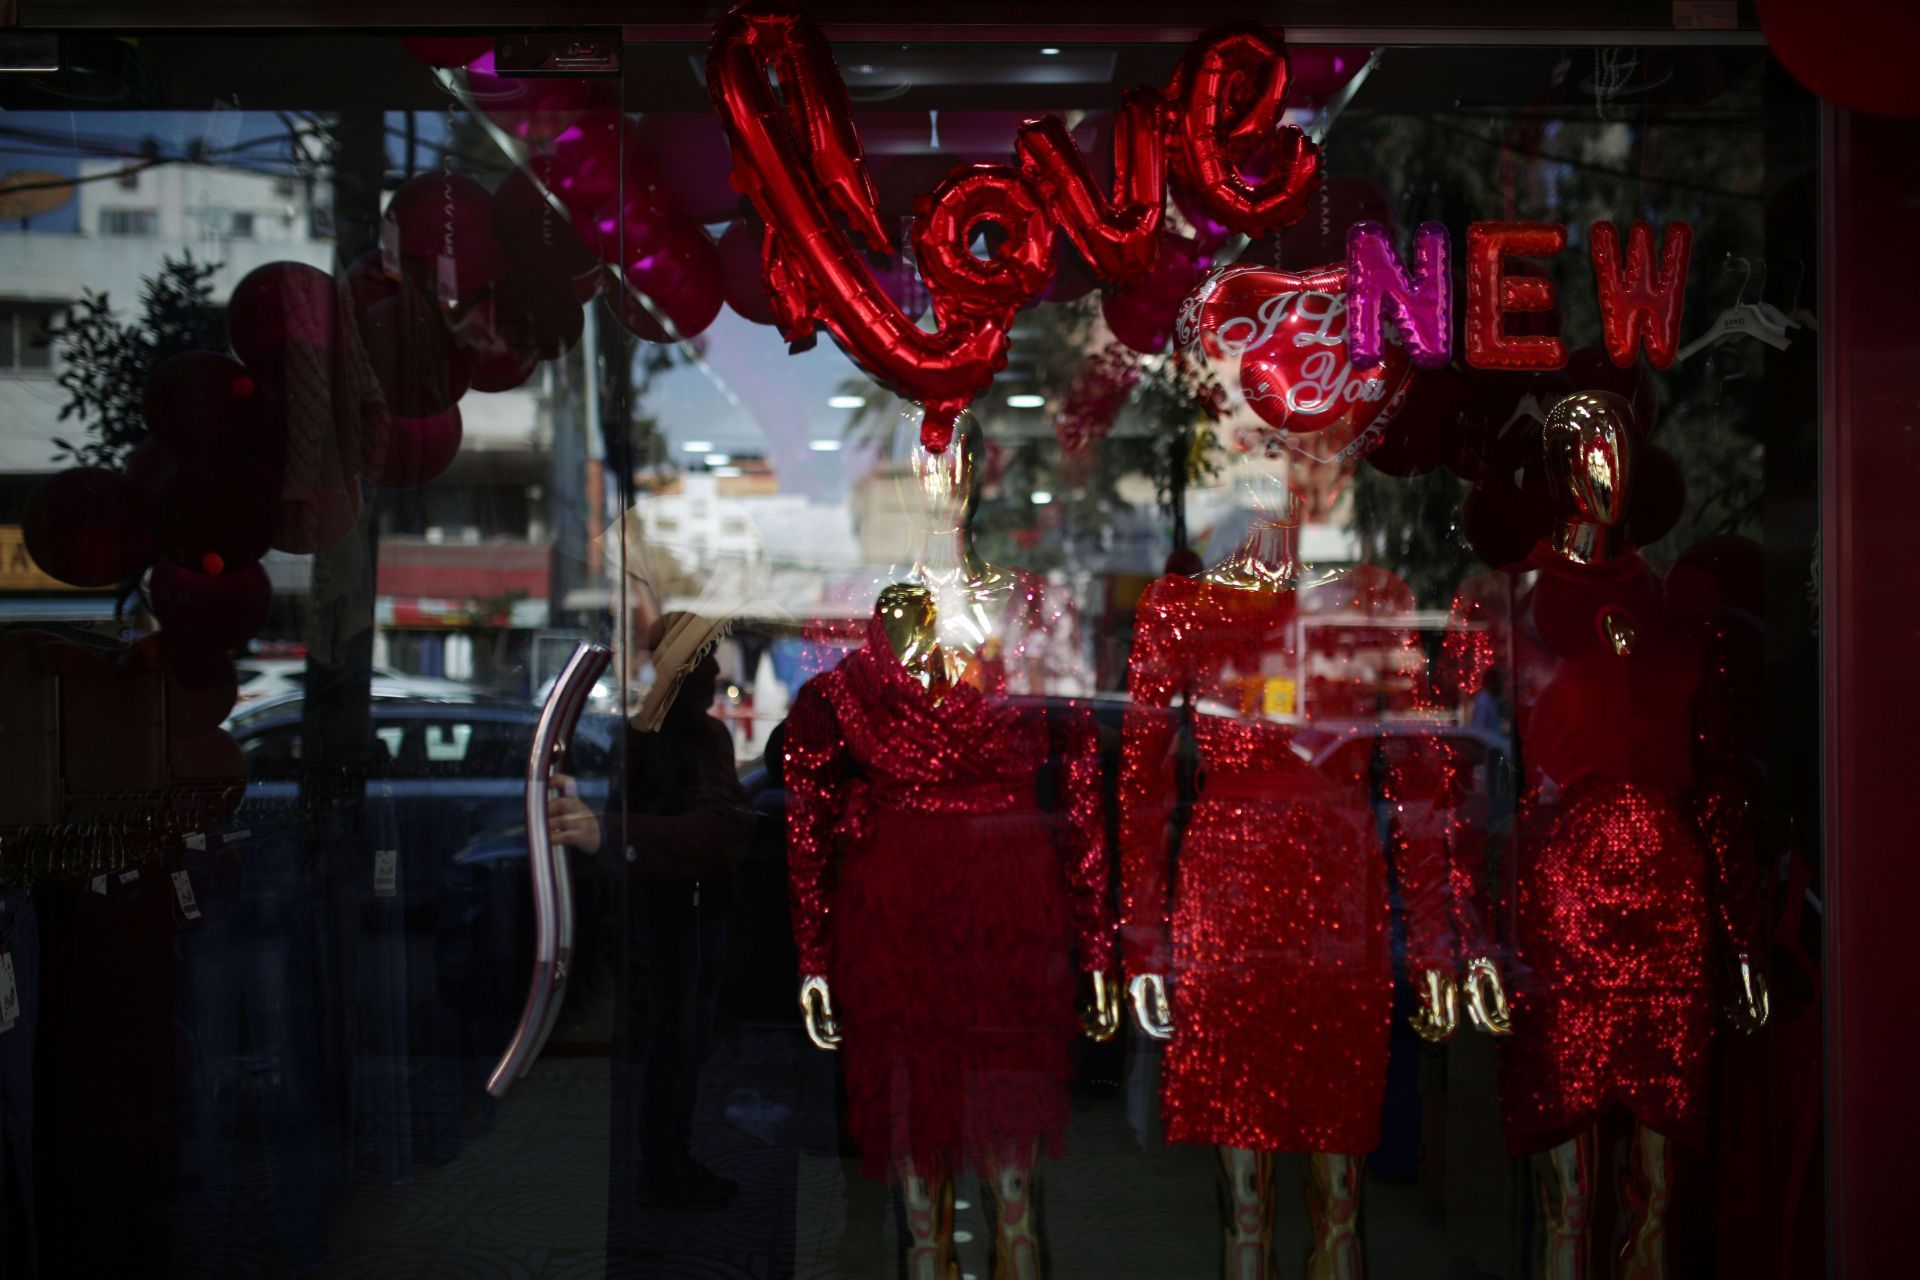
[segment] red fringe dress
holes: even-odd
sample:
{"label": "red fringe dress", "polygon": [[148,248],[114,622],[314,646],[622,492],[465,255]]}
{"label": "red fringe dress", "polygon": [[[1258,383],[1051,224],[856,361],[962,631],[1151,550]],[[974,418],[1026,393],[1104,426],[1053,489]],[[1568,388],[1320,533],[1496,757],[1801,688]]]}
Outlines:
{"label": "red fringe dress", "polygon": [[[1386,769],[1377,793],[1386,821],[1375,811],[1372,726],[1353,726],[1362,745],[1332,752],[1318,769],[1296,747],[1331,735],[1256,714],[1246,693],[1274,673],[1299,673],[1291,638],[1296,608],[1390,614],[1411,607],[1411,593],[1389,574],[1365,569],[1337,586],[1302,593],[1245,591],[1169,575],[1150,584],[1138,605],[1121,776],[1122,935],[1126,972],[1167,974],[1175,1029],[1163,1063],[1163,1115],[1167,1140],[1277,1151],[1368,1152],[1378,1145],[1393,1003],[1385,842],[1393,845],[1399,886],[1408,908],[1409,968],[1455,970],[1458,959],[1449,906],[1452,766],[1441,744],[1417,732],[1380,738]],[[1376,687],[1399,679],[1411,701],[1420,659],[1416,636],[1375,630],[1389,645],[1310,655],[1323,699],[1342,713],[1353,710],[1353,680],[1342,664],[1386,663],[1365,680]],[[1242,706],[1242,715],[1196,714],[1192,720],[1199,770],[1191,817],[1171,858],[1180,698]],[[1169,920],[1169,861],[1176,867]]]}
{"label": "red fringe dress", "polygon": [[801,973],[828,976],[842,1032],[849,1128],[872,1175],[908,1157],[923,1174],[990,1168],[1003,1157],[1028,1155],[1037,1144],[1057,1155],[1067,1115],[1071,1043],[1078,1032],[1076,971],[1108,970],[1113,941],[1095,723],[1084,706],[1009,699],[995,664],[985,664],[993,687],[956,686],[935,697],[899,666],[876,619],[864,646],[800,689],[787,721],[788,853],[793,916]]}
{"label": "red fringe dress", "polygon": [[[1703,716],[1702,645],[1669,609],[1662,582],[1636,554],[1597,569],[1558,565],[1545,569],[1531,596],[1532,622],[1545,651],[1558,657],[1558,668],[1524,721],[1521,748],[1530,780],[1517,878],[1515,955],[1510,979],[1515,1034],[1502,1042],[1501,1099],[1508,1146],[1515,1155],[1545,1150],[1583,1131],[1617,1103],[1667,1137],[1697,1144],[1704,1138],[1708,1069],[1715,1015],[1714,933],[1743,950],[1745,807],[1730,787],[1695,785],[1696,763],[1712,757],[1715,733]],[[1636,633],[1630,656],[1615,656],[1599,625],[1609,611],[1627,617]]]}

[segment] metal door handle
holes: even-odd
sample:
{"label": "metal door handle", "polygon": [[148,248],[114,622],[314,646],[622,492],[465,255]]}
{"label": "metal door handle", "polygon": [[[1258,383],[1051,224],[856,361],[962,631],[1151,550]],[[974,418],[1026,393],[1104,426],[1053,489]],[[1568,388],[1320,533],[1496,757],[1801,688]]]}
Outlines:
{"label": "metal door handle", "polygon": [[612,659],[608,648],[583,642],[575,647],[543,706],[528,759],[524,802],[535,925],[534,961],[526,1002],[511,1039],[487,1081],[487,1093],[504,1098],[513,1081],[524,1076],[552,1028],[562,1002],[573,953],[574,925],[570,872],[553,847],[548,826],[547,805],[553,767],[563,758],[589,693]]}

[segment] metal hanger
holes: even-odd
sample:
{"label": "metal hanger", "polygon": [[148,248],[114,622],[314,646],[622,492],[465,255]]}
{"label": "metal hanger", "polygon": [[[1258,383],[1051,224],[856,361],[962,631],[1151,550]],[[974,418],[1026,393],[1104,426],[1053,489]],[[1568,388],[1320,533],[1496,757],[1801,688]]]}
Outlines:
{"label": "metal hanger", "polygon": [[1701,335],[1680,350],[1675,358],[1684,360],[1729,337],[1747,336],[1757,339],[1776,349],[1784,349],[1792,343],[1787,333],[1786,317],[1770,304],[1745,302],[1745,294],[1752,281],[1753,263],[1750,259],[1728,255],[1728,263],[1740,263],[1746,271],[1735,304],[1720,312]]}
{"label": "metal hanger", "polygon": [[1800,306],[1799,301],[1806,270],[1804,259],[1796,257],[1793,261],[1797,268],[1795,285],[1786,314],[1789,327],[1804,328],[1817,332],[1818,328],[1817,318],[1811,310]]}

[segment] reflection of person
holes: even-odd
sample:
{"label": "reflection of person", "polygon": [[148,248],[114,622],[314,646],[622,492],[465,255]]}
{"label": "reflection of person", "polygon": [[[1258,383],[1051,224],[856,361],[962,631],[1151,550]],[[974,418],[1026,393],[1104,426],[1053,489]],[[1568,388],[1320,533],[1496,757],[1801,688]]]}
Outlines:
{"label": "reflection of person", "polygon": [[1470,727],[1504,740],[1506,736],[1506,715],[1502,697],[1502,675],[1495,667],[1486,673],[1480,690],[1474,696],[1470,705]]}
{"label": "reflection of person", "polygon": [[[653,1202],[666,1208],[717,1208],[736,1193],[737,1185],[705,1168],[691,1154],[692,1123],[700,1066],[710,1049],[717,1011],[734,866],[750,842],[756,818],[735,772],[731,737],[709,711],[718,686],[719,666],[709,651],[720,624],[675,612],[656,621],[648,637],[658,679],[626,737],[626,790],[622,814],[634,941],[630,950],[636,1045],[644,1045],[638,1100],[643,1187]],[[585,805],[564,795],[549,803],[552,838],[591,853],[601,845],[599,823]]]}

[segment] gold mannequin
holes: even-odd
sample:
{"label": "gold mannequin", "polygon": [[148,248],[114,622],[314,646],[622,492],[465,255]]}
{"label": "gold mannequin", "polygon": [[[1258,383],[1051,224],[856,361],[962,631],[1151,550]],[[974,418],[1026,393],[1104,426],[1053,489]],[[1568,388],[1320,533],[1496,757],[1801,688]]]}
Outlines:
{"label": "gold mannequin", "polygon": [[[1603,564],[1625,551],[1623,527],[1632,472],[1631,409],[1621,397],[1604,391],[1567,395],[1552,407],[1543,425],[1546,471],[1564,517],[1550,540],[1556,555],[1578,565]],[[1592,1206],[1597,1162],[1597,1136],[1591,1129],[1534,1158],[1535,1181],[1543,1223],[1538,1263],[1546,1280],[1585,1280],[1591,1273]],[[1672,1195],[1673,1162],[1667,1137],[1637,1123],[1623,1198],[1632,1222],[1614,1272],[1621,1280],[1663,1280],[1668,1274],[1665,1241],[1666,1219]],[[1750,1035],[1764,1026],[1770,1015],[1770,1000],[1763,976],[1745,954],[1737,955],[1734,1001],[1726,1012],[1731,1024]],[[1639,638],[1626,616],[1610,613],[1602,618],[1602,630],[1615,657],[1630,657]]]}
{"label": "gold mannequin", "polygon": [[[1255,516],[1246,537],[1231,555],[1201,576],[1206,583],[1237,590],[1285,593],[1332,578],[1310,579],[1297,555],[1301,499],[1288,480],[1289,454],[1272,442],[1266,449],[1243,454],[1237,466],[1239,485]],[[1308,1280],[1359,1280],[1364,1267],[1357,1228],[1363,1157],[1354,1154],[1309,1152],[1306,1193],[1314,1243],[1307,1267]],[[1268,1280],[1275,1208],[1271,1153],[1232,1147],[1219,1148],[1225,1200],[1226,1280]],[[1431,1043],[1444,1043],[1457,1031],[1460,984],[1455,974],[1430,968],[1416,982],[1421,1006],[1410,1020],[1418,1035]],[[1476,959],[1468,969],[1468,1011],[1476,1026],[1498,1036],[1510,1030],[1506,997],[1497,968],[1491,959]],[[1131,979],[1128,991],[1136,1023],[1150,1038],[1169,1040],[1174,1032],[1166,975],[1146,972]]]}
{"label": "gold mannequin", "polygon": [[[955,653],[941,638],[935,592],[921,581],[890,584],[880,594],[876,608],[893,654],[910,675],[939,698],[967,676],[972,663],[954,661]],[[994,1228],[992,1280],[1041,1280],[1038,1228],[1032,1197],[1036,1152],[1029,1151],[1008,1159],[983,1177],[984,1196]],[[906,1274],[909,1280],[958,1280],[962,1272],[953,1250],[954,1194],[951,1176],[929,1177],[904,1159],[895,1168],[905,1207],[908,1236]],[[801,983],[800,1002],[807,1035],[816,1046],[829,1051],[839,1048],[841,1036],[827,980],[823,975],[806,975]],[[1117,1034],[1120,1015],[1117,988],[1100,973],[1093,974],[1091,1006],[1081,1014],[1088,1035],[1099,1041]]]}

